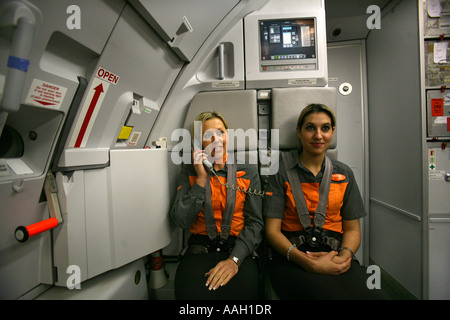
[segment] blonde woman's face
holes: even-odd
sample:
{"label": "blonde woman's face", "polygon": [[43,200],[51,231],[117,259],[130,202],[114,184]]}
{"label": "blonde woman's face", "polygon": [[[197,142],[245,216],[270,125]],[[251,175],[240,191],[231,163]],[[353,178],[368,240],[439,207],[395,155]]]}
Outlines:
{"label": "blonde woman's face", "polygon": [[222,121],[216,117],[212,119],[208,120],[203,123],[203,139],[202,144],[204,149],[207,154],[212,156],[216,160],[220,160],[226,152],[227,148],[227,131]]}

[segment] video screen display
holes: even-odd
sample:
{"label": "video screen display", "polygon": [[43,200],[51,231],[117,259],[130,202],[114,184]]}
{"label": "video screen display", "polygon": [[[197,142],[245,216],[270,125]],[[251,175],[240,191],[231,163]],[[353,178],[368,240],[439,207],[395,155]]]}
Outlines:
{"label": "video screen display", "polygon": [[286,60],[301,59],[316,59],[315,18],[308,18],[306,19],[267,20],[259,20],[261,52],[261,60],[264,61]]}

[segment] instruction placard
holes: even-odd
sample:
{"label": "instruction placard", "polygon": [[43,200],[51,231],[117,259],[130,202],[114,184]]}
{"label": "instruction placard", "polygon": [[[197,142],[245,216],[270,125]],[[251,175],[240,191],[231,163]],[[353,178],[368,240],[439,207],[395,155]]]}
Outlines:
{"label": "instruction placard", "polygon": [[444,114],[444,100],[443,98],[439,98],[437,99],[431,99],[431,105],[432,109],[431,109],[433,118],[434,117],[439,116],[443,116]]}
{"label": "instruction placard", "polygon": [[31,86],[25,101],[25,104],[36,106],[45,107],[49,107],[55,109],[59,109],[61,106],[65,96],[67,88],[38,79],[34,79]]}

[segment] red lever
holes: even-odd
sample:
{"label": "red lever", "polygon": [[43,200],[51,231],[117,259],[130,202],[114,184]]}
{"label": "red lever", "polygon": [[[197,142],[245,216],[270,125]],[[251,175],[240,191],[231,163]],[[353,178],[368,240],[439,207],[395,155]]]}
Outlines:
{"label": "red lever", "polygon": [[54,228],[58,225],[58,220],[55,218],[50,218],[45,220],[25,227],[21,226],[17,227],[15,231],[15,238],[20,242],[24,242],[28,240],[29,238],[33,236]]}

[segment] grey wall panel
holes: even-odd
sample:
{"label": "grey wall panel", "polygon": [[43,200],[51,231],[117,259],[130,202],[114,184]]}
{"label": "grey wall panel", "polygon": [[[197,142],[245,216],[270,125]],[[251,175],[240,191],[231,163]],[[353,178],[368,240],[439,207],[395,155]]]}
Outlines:
{"label": "grey wall panel", "polygon": [[[367,43],[369,106],[370,155],[371,179],[371,197],[395,205],[421,217],[421,187],[422,183],[421,145],[417,142],[421,141],[421,105],[418,32],[417,11],[414,2],[404,2],[382,20],[382,29],[370,33]],[[409,21],[408,25],[402,21]]]}
{"label": "grey wall panel", "polygon": [[417,3],[413,1],[404,1],[397,4],[394,9],[384,14],[381,22],[382,28],[371,32],[367,40],[368,97],[370,154],[370,196],[372,200],[370,208],[370,232],[371,236],[370,247],[371,257],[417,297],[421,297],[421,270],[422,258],[421,249],[422,188],[421,123],[421,93],[418,12]]}
{"label": "grey wall panel", "polygon": [[417,221],[406,216],[390,208],[371,202],[370,207],[370,255],[372,260],[413,294],[420,299],[422,290],[421,273],[422,256],[420,252],[421,244],[421,225]]}

